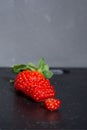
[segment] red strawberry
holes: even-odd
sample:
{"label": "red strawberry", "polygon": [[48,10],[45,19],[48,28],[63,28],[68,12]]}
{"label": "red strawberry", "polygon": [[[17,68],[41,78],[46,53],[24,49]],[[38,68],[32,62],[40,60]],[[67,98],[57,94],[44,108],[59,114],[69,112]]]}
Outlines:
{"label": "red strawberry", "polygon": [[35,81],[35,85],[34,83],[32,87],[31,85],[30,91],[29,89],[30,95],[34,100],[38,102],[43,101],[48,98],[54,98],[55,94],[55,91],[53,86],[49,84],[51,83],[46,79],[42,80],[36,83]]}
{"label": "red strawberry", "polygon": [[48,110],[52,111],[56,110],[60,107],[61,103],[61,101],[59,99],[49,98],[45,100],[45,106]]}
{"label": "red strawberry", "polygon": [[22,87],[22,89],[27,86],[28,87],[34,83],[36,82],[34,81],[38,82],[40,80],[47,78],[51,78],[53,74],[52,73],[49,69],[49,66],[48,65],[44,63],[44,59],[42,58],[39,63],[38,66],[33,65],[35,64],[29,63],[26,65],[23,64],[19,65],[14,65],[13,68],[13,72],[17,74],[16,78],[15,79],[14,85],[16,89],[17,90],[21,90]]}
{"label": "red strawberry", "polygon": [[26,89],[30,89],[30,88],[33,84],[35,81],[36,83],[39,82],[41,79],[43,82],[44,77],[45,78],[43,74],[42,74],[37,71],[23,70],[25,71],[23,71],[18,74],[17,75],[14,81],[14,85],[16,90],[22,91],[23,92],[28,90]]}
{"label": "red strawberry", "polygon": [[[50,82],[49,80],[44,78],[42,74],[41,77],[39,73],[36,74],[38,75],[34,75],[34,73],[37,73],[33,71],[33,72],[28,71],[30,70],[26,70],[21,72],[16,76],[14,84],[14,86],[17,91],[21,91],[22,92],[27,96],[29,97],[30,95],[35,101],[39,102],[45,100],[43,99],[52,98],[55,96],[55,91],[53,86],[49,84],[51,83]],[[31,73],[33,73],[32,75],[31,77]]]}
{"label": "red strawberry", "polygon": [[14,73],[18,73],[17,74],[14,81],[14,86],[17,91],[21,91],[23,93],[27,96],[29,97],[29,96],[37,102],[43,102],[41,101],[45,102],[45,105],[47,109],[52,111],[57,109],[59,108],[61,103],[59,99],[54,99],[55,95],[55,92],[54,87],[53,87],[48,79],[52,77],[53,73],[49,70],[49,66],[48,65],[44,63],[44,59],[42,58],[37,66],[33,65],[35,64],[29,63],[27,65],[21,64],[23,65],[15,65],[13,68]]}
{"label": "red strawberry", "polygon": [[[48,90],[48,87],[45,86],[48,86],[47,84],[49,84],[49,86],[50,86],[49,80],[46,80],[46,78],[51,78],[52,75],[52,72],[49,69],[48,65],[44,63],[44,59],[42,58],[39,63],[39,65],[37,66],[34,65],[35,64],[29,63],[27,65],[24,65],[22,64],[22,65],[16,65],[13,67],[13,71],[18,74],[17,75],[14,81],[14,86],[16,90],[23,92],[24,94],[26,94],[27,96],[30,96],[30,93],[32,93],[32,95],[35,95],[35,93],[36,91],[39,91],[39,92],[43,90],[45,91],[46,90],[47,91]],[[30,88],[33,88],[33,91],[32,91],[32,89],[31,90],[32,92],[30,92]],[[50,87],[51,91],[55,91],[52,89],[52,87]],[[36,88],[36,86],[38,87],[39,86],[39,88]],[[47,97],[47,94],[46,94],[46,97]],[[35,91],[34,93],[33,91]],[[34,97],[34,96],[31,96]],[[36,90],[36,89],[38,89]],[[34,89],[35,88],[35,89]],[[39,91],[40,90],[40,91]],[[41,100],[41,99],[40,99]]]}

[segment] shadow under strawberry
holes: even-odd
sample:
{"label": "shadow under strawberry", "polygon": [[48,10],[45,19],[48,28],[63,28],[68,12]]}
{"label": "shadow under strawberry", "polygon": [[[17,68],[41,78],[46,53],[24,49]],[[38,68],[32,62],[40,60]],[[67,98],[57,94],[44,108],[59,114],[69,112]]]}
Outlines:
{"label": "shadow under strawberry", "polygon": [[60,121],[61,119],[61,115],[60,111],[56,110],[58,111],[52,111],[54,112],[49,111],[43,107],[43,105],[39,103],[34,102],[31,98],[25,98],[25,97],[24,95],[20,93],[21,94],[15,93],[17,94],[14,99],[14,104],[15,108],[14,106],[16,116],[20,118],[23,118],[24,120],[31,121]]}

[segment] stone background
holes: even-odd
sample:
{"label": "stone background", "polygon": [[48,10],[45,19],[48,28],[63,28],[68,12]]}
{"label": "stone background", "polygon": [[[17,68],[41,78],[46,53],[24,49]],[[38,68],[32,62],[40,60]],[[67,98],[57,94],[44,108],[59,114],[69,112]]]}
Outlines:
{"label": "stone background", "polygon": [[30,61],[34,62],[35,63],[42,57],[44,57],[47,63],[54,67],[56,66],[59,67],[87,67],[87,0],[0,0],[0,66],[12,66],[13,64],[22,63],[26,63]]}

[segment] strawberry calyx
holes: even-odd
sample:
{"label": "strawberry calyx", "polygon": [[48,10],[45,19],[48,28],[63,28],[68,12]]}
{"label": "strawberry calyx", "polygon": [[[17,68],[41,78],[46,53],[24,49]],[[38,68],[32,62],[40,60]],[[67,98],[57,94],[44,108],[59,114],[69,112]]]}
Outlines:
{"label": "strawberry calyx", "polygon": [[44,58],[41,58],[38,64],[36,65],[30,62],[31,63],[25,64],[17,64],[12,67],[13,72],[17,74],[22,71],[25,70],[37,71],[43,74],[45,78],[50,79],[53,75],[52,70],[51,72],[47,63],[46,65]]}

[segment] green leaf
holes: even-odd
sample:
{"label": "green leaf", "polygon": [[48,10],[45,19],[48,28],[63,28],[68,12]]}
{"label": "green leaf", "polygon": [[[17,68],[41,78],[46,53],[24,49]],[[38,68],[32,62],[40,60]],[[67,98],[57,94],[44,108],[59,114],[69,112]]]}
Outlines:
{"label": "green leaf", "polygon": [[43,68],[43,71],[49,71],[49,67],[48,64],[45,64]]}
{"label": "green leaf", "polygon": [[46,78],[49,79],[53,76],[53,73],[50,71],[44,71],[43,73]]}
{"label": "green leaf", "polygon": [[35,66],[33,63],[28,63],[27,66],[28,69],[33,70],[37,70],[36,64]]}
{"label": "green leaf", "polygon": [[17,74],[18,73],[23,70],[26,70],[27,69],[26,65],[22,64],[18,64],[20,65],[14,65],[13,68],[13,72]]}
{"label": "green leaf", "polygon": [[39,62],[38,68],[38,72],[39,71],[44,74],[45,78],[49,78],[48,79],[52,77],[53,75],[53,74],[49,69],[49,68],[48,64],[45,64],[44,58],[41,58]]}
{"label": "green leaf", "polygon": [[42,71],[42,70],[44,67],[45,63],[44,62],[44,58],[41,58],[38,65],[38,70]]}
{"label": "green leaf", "polygon": [[45,61],[43,57],[42,57],[39,62],[37,66],[32,63],[31,62],[27,64],[28,65],[22,64],[14,65],[12,69],[13,69],[13,72],[17,74],[18,73],[21,71],[28,69],[32,71],[36,70],[42,73],[43,75],[44,73],[45,78],[49,78],[48,79],[52,77],[53,75],[53,74],[49,69],[49,65],[44,63],[46,62]]}

